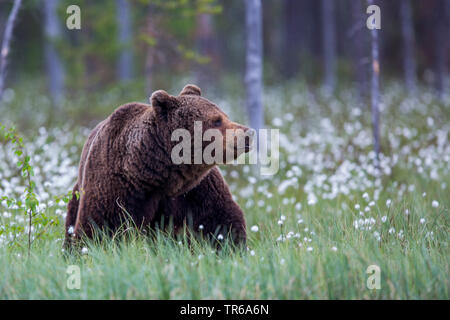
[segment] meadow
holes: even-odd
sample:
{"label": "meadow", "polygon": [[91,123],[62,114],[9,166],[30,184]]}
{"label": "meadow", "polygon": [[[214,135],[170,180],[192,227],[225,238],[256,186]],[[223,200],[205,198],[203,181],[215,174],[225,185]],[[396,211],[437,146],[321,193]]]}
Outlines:
{"label": "meadow", "polygon": [[[195,240],[191,247],[160,232],[153,240],[135,233],[125,241],[106,241],[101,245],[90,243],[78,253],[68,256],[62,250],[67,197],[75,181],[81,149],[90,130],[120,104],[133,100],[146,101],[137,91],[113,89],[101,94],[69,98],[60,109],[53,110],[47,97],[38,94],[32,83],[6,91],[1,104],[3,129],[0,146],[0,288],[0,299],[449,299],[449,263],[450,111],[450,97],[447,93],[441,102],[431,91],[421,88],[414,97],[408,97],[402,86],[394,82],[384,86],[381,101],[381,139],[382,153],[378,169],[373,151],[369,108],[351,88],[341,88],[334,96],[299,81],[282,87],[266,88],[264,98],[267,128],[280,128],[280,169],[275,176],[259,176],[250,165],[229,165],[220,167],[237,201],[245,212],[248,236],[248,249],[243,252],[230,249],[226,243],[219,253],[205,242]],[[205,95],[224,109],[234,121],[244,122],[240,91],[228,89],[223,92]],[[70,265],[79,266],[81,273],[80,289],[69,289],[67,269]],[[370,289],[367,285],[369,266],[379,266],[380,289]],[[182,85],[175,85],[171,93],[178,92]],[[14,133],[7,129],[16,126]]]}

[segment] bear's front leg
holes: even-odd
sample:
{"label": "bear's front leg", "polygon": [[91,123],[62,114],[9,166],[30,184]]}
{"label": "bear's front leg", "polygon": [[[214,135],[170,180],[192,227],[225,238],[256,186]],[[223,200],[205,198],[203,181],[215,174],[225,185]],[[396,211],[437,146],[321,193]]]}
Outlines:
{"label": "bear's front leg", "polygon": [[220,241],[225,240],[225,237],[230,236],[234,244],[245,248],[246,244],[246,226],[243,212],[239,206],[233,199],[228,187],[221,174],[218,168],[214,167],[200,183],[187,193],[174,198],[166,198],[163,202],[162,212],[167,219],[172,219],[176,229],[182,228],[183,224],[186,223],[194,228],[194,231],[199,232],[209,237],[214,237]]}

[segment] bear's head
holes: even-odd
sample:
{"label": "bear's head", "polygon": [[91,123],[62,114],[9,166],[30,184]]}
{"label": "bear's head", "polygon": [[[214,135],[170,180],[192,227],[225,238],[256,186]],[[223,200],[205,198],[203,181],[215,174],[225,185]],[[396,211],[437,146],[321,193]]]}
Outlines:
{"label": "bear's head", "polygon": [[163,90],[156,91],[152,94],[150,101],[158,118],[158,122],[167,128],[166,132],[170,136],[172,157],[178,157],[183,159],[181,163],[188,164],[217,164],[229,162],[243,153],[250,151],[255,131],[230,120],[226,114],[215,104],[201,96],[200,88],[191,84],[187,84],[178,96],[172,96]]}

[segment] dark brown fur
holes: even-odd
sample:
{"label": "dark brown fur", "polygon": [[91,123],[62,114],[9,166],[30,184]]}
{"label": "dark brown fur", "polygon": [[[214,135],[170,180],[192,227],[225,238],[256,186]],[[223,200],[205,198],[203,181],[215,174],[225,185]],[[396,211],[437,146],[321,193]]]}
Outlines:
{"label": "dark brown fur", "polygon": [[[131,218],[138,227],[155,226],[164,217],[165,221],[171,220],[175,231],[179,230],[190,218],[195,231],[202,224],[204,234],[216,234],[221,233],[225,236],[230,230],[235,243],[245,244],[246,236],[245,220],[242,211],[233,199],[226,183],[217,167],[205,164],[181,165],[172,164],[171,155],[172,147],[177,143],[170,140],[173,129],[184,128],[192,132],[194,121],[202,121],[205,130],[214,126],[215,121],[220,118],[222,123],[218,129],[224,132],[228,129],[248,129],[240,125],[230,121],[216,105],[201,97],[200,88],[188,84],[178,96],[171,96],[162,90],[154,92],[151,98],[152,105],[137,103],[129,103],[118,108],[92,131],[83,149],[80,162],[78,179],[74,187],[74,195],[68,206],[68,212],[66,220],[66,244],[83,236],[92,237],[95,228],[116,231],[125,220]],[[74,233],[69,235],[69,229],[72,225]],[[76,197],[75,192],[79,192],[79,198]]]}

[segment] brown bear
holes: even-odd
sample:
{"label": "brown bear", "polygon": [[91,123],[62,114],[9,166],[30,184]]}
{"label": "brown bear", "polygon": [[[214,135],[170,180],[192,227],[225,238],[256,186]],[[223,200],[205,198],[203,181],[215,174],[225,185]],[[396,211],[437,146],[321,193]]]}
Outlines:
{"label": "brown bear", "polygon": [[[66,230],[66,245],[82,237],[92,237],[96,228],[113,233],[128,219],[132,219],[133,224],[141,228],[152,228],[164,221],[172,226],[175,232],[189,223],[193,230],[220,239],[229,235],[235,244],[246,244],[246,227],[243,212],[233,199],[228,187],[215,163],[175,164],[171,157],[172,149],[177,142],[172,140],[172,131],[181,128],[193,133],[195,120],[201,122],[203,132],[210,128],[219,129],[225,140],[226,132],[230,132],[237,137],[243,133],[246,135],[245,148],[233,147],[232,154],[234,159],[244,152],[249,152],[251,131],[246,127],[231,121],[215,104],[202,97],[200,88],[194,85],[186,85],[178,96],[172,96],[162,90],[154,92],[150,99],[151,105],[139,103],[128,103],[117,108],[110,116],[95,127],[84,146],[80,161],[78,178],[73,190],[73,197],[69,203],[65,226]],[[224,153],[231,146],[224,140]],[[206,146],[202,141],[201,149]]]}

